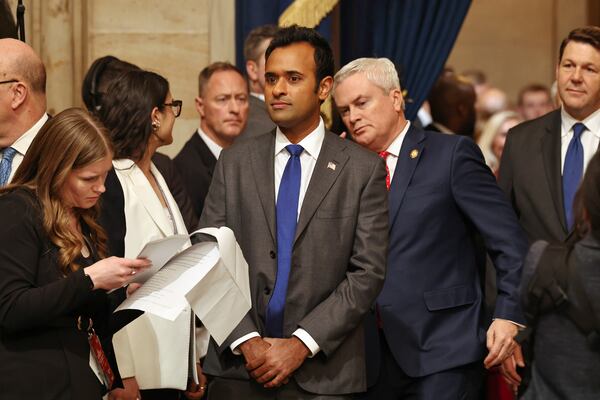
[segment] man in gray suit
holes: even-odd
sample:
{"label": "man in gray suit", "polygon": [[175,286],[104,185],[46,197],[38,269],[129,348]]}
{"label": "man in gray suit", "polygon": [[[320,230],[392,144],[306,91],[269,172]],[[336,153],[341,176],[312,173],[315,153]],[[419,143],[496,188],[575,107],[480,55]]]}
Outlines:
{"label": "man in gray suit", "polygon": [[[588,163],[597,151],[600,144],[600,27],[589,26],[572,30],[560,45],[556,77],[562,107],[543,116],[523,123],[509,130],[499,170],[499,185],[507,193],[531,244],[540,239],[552,243],[571,242],[577,238],[573,209],[574,195]],[[523,363],[518,351],[514,358],[507,361],[504,366],[515,385],[519,384],[520,380],[514,369],[515,362]]]}
{"label": "man in gray suit", "polygon": [[382,287],[385,271],[388,234],[386,174],[382,160],[374,154],[325,130],[319,106],[328,97],[333,81],[333,55],[327,43],[315,30],[294,26],[281,30],[267,49],[265,98],[271,118],[277,123],[277,130],[240,142],[223,151],[218,161],[199,226],[229,226],[234,232],[249,266],[252,308],[220,348],[212,341],[204,365],[204,371],[213,377],[209,392],[209,399],[341,399],[366,389],[366,378],[363,331],[360,324]]}
{"label": "man in gray suit", "polygon": [[244,55],[246,62],[245,66],[250,90],[249,103],[249,115],[247,125],[243,133],[243,137],[253,137],[268,132],[275,129],[275,124],[271,119],[267,111],[267,107],[264,100],[265,76],[265,52],[271,41],[280,29],[274,25],[264,25],[253,29],[248,35],[244,43]]}

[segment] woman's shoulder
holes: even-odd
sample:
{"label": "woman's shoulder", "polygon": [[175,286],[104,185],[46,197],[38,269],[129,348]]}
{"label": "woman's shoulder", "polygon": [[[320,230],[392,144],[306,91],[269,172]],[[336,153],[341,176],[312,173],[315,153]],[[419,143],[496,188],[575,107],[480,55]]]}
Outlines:
{"label": "woman's shoulder", "polygon": [[0,213],[5,217],[24,215],[39,214],[41,212],[39,202],[37,196],[31,189],[23,187],[18,187],[10,191],[4,193],[0,195]]}
{"label": "woman's shoulder", "polygon": [[24,230],[31,231],[38,231],[42,226],[42,211],[37,197],[33,191],[27,188],[20,187],[0,195],[0,220],[2,223],[3,231],[7,234],[12,234],[9,232],[20,232]]}

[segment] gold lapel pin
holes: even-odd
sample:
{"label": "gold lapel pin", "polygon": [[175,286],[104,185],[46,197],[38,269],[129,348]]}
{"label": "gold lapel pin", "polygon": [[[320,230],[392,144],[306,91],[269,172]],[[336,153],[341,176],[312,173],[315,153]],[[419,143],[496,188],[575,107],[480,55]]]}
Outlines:
{"label": "gold lapel pin", "polygon": [[333,162],[328,162],[327,167],[327,168],[333,170],[331,171],[335,171],[336,167],[336,164]]}
{"label": "gold lapel pin", "polygon": [[410,158],[413,159],[414,159],[418,156],[419,152],[417,149],[413,149],[410,153]]}

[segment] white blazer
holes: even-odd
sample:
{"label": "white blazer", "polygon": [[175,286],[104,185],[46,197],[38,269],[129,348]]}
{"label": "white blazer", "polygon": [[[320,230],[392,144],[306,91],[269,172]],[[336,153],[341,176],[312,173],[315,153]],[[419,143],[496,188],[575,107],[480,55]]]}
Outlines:
{"label": "white blazer", "polygon": [[[189,306],[174,322],[146,313],[129,324],[113,336],[114,351],[121,376],[125,378],[135,376],[140,389],[171,388],[185,390],[187,386],[190,344],[195,345],[195,337],[190,337],[190,324],[194,322]],[[123,190],[126,227],[125,242],[125,258],[135,258],[147,242],[176,234],[188,234],[178,207],[158,169],[152,163],[151,170],[171,211],[173,221],[176,227],[175,231],[160,201],[143,172],[132,160],[126,159],[113,160],[114,168]],[[189,241],[184,247],[191,245]]]}

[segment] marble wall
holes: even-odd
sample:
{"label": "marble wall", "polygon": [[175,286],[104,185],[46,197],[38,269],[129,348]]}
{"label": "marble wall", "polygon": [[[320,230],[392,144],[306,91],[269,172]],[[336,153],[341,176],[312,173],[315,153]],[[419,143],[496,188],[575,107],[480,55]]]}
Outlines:
{"label": "marble wall", "polygon": [[[47,94],[49,112],[54,114],[70,106],[81,106],[81,82],[89,66],[96,58],[110,54],[160,74],[169,80],[173,97],[183,100],[184,105],[181,116],[177,119],[174,129],[174,144],[160,149],[173,157],[198,126],[198,116],[194,106],[194,99],[197,93],[197,76],[200,70],[212,60],[234,60],[233,41],[233,12],[234,0],[181,0],[176,2],[151,0],[25,0],[26,10],[26,38],[42,58],[47,68],[48,78]],[[18,1],[10,0],[9,4],[15,9]]]}
{"label": "marble wall", "polygon": [[563,38],[574,28],[587,24],[587,0],[474,0],[447,63],[459,72],[469,69],[479,69],[485,72],[490,82],[506,91],[511,99],[516,102],[516,97],[521,87],[529,83],[538,82],[549,86],[553,83],[559,45]]}

